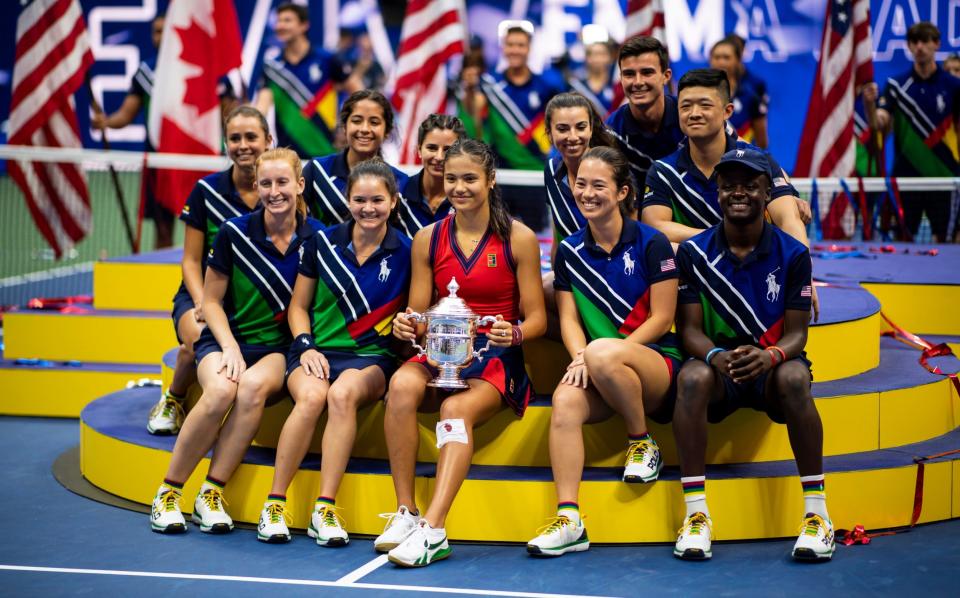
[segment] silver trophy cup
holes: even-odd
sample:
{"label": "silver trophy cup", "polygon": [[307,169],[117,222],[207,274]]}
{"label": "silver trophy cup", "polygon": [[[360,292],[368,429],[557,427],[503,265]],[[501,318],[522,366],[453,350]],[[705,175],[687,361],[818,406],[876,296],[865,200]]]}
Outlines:
{"label": "silver trophy cup", "polygon": [[480,316],[471,310],[456,293],[459,287],[454,277],[447,286],[449,294],[424,313],[400,314],[411,320],[426,323],[425,347],[412,341],[420,356],[426,355],[428,359],[436,364],[439,370],[439,375],[428,383],[429,386],[451,389],[464,389],[469,387],[459,376],[459,371],[475,358],[482,360],[482,354],[490,348],[489,340],[485,347],[477,351],[473,350],[474,339],[478,325],[494,323],[497,319],[492,316]]}

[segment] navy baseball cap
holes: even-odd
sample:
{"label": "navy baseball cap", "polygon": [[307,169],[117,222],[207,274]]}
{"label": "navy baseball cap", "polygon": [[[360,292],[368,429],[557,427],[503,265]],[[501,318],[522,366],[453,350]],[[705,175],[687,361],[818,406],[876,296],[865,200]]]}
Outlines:
{"label": "navy baseball cap", "polygon": [[765,153],[755,149],[742,148],[744,149],[736,149],[726,152],[721,158],[715,169],[717,172],[721,172],[736,165],[742,166],[759,174],[766,174],[769,179],[770,173],[770,163]]}

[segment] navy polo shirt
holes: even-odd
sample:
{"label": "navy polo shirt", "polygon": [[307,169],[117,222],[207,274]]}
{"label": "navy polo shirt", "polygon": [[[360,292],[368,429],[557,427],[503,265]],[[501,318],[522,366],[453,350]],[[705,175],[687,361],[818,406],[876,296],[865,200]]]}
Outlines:
{"label": "navy polo shirt", "polygon": [[894,176],[960,176],[960,156],[958,156],[956,122],[960,115],[960,80],[939,67],[929,78],[923,79],[912,69],[899,76],[888,78],[884,92],[878,101],[878,106],[890,112],[893,118],[893,132],[895,144]]}
{"label": "navy polo shirt", "polygon": [[253,212],[227,221],[217,235],[209,252],[208,266],[229,278],[223,304],[232,334],[239,343],[272,347],[287,346],[292,340],[286,317],[299,264],[302,244],[320,227],[320,223],[310,218],[302,219],[298,216],[295,234],[285,252],[281,253],[267,236],[264,224],[264,210],[260,208]]}
{"label": "navy polo shirt", "polygon": [[753,142],[755,133],[752,127],[753,120],[767,115],[769,100],[766,90],[766,83],[748,71],[744,71],[743,75],[738,82],[736,91],[732,100],[734,111],[729,121],[732,126],[742,138],[749,142]]}
{"label": "navy polo shirt", "polygon": [[411,230],[410,238],[420,229],[434,222],[441,220],[450,213],[452,206],[446,197],[437,207],[436,213],[431,210],[428,199],[421,193],[423,173],[422,168],[419,172],[409,177],[400,191],[403,198],[399,208],[399,214],[401,222],[409,223],[404,228]]}
{"label": "navy polo shirt", "polygon": [[665,109],[660,125],[656,133],[648,133],[642,130],[637,120],[633,117],[628,104],[621,106],[606,121],[607,126],[616,137],[620,149],[629,160],[638,185],[642,188],[649,169],[653,161],[673,153],[685,137],[680,128],[677,101],[673,96],[665,95]]}
{"label": "navy polo shirt", "polygon": [[[678,273],[671,245],[664,234],[651,227],[631,219],[625,219],[619,240],[609,254],[594,241],[588,226],[563,240],[558,249],[555,267],[554,290],[572,292],[582,322],[589,339],[604,338],[625,338],[648,319],[650,311],[650,287],[660,281],[677,278]],[[674,349],[669,354],[681,359],[673,335],[669,334],[658,342],[663,353],[669,346]]]}
{"label": "navy polo shirt", "polygon": [[755,249],[742,260],[731,252],[721,224],[710,228],[680,244],[676,255],[680,277],[679,304],[700,304],[703,309],[704,332],[719,348],[732,349],[740,345],[773,346],[782,337],[785,310],[810,311],[812,294],[811,279],[812,269],[809,252],[804,245],[776,227],[764,222],[760,240]]}
{"label": "navy polo shirt", "polygon": [[323,350],[334,350],[366,355],[394,356],[391,332],[393,316],[405,307],[407,291],[410,279],[410,255],[411,241],[394,227],[388,228],[379,248],[360,265],[352,247],[352,230],[354,223],[350,221],[318,231],[305,243],[298,273],[318,281],[310,311],[311,327],[316,346]]}
{"label": "navy polo shirt", "polygon": [[553,157],[548,159],[544,170],[544,180],[547,193],[547,198],[553,220],[554,234],[557,239],[561,240],[583,229],[586,225],[586,221],[576,203],[569,182],[567,168],[561,157]]}
{"label": "navy polo shirt", "polygon": [[[689,145],[685,142],[680,148],[670,155],[655,162],[648,173],[642,206],[662,205],[672,209],[674,221],[695,228],[706,228],[716,225],[723,219],[718,199],[718,190],[715,172],[707,178],[691,160]],[[771,155],[732,134],[727,136],[725,152],[737,149],[750,149],[765,153],[770,167],[768,173],[772,182],[770,202],[785,196],[797,196],[798,192],[786,179],[780,166]]]}
{"label": "navy polo shirt", "polygon": [[[313,158],[307,162],[303,169],[303,174],[305,181],[304,197],[311,215],[327,225],[345,222],[352,219],[346,196],[346,188],[350,172],[346,157],[348,149],[337,153]],[[390,166],[396,180],[397,187],[401,192],[401,202],[404,202],[402,191],[405,187],[408,176],[395,167]],[[411,237],[418,229],[415,223],[404,219],[404,211],[401,209],[401,223],[405,233]]]}
{"label": "navy polo shirt", "polygon": [[186,225],[204,233],[204,243],[202,263],[205,267],[208,252],[223,223],[229,219],[242,216],[252,211],[245,203],[233,183],[231,167],[224,171],[208,175],[198,180],[187,199],[179,217]]}

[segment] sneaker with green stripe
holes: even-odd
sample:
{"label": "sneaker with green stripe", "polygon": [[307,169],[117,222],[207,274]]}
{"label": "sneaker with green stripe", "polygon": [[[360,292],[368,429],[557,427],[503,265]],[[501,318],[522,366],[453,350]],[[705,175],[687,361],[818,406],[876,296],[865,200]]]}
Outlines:
{"label": "sneaker with green stripe", "polygon": [[448,557],[451,552],[444,528],[436,529],[430,527],[426,520],[421,519],[416,529],[411,533],[409,537],[396,547],[388,552],[388,560],[402,567],[421,567],[426,566],[434,562]]}
{"label": "sneaker with green stripe", "polygon": [[588,551],[590,545],[586,529],[582,521],[575,523],[565,515],[559,514],[554,517],[552,521],[538,530],[538,536],[527,543],[527,552],[532,555],[541,556],[560,556],[568,552]]}

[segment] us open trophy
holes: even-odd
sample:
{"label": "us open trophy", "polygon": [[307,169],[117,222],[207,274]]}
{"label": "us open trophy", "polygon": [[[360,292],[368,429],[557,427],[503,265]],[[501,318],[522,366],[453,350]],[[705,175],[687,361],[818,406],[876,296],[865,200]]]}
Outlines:
{"label": "us open trophy", "polygon": [[475,358],[482,361],[482,354],[490,348],[489,340],[485,347],[477,351],[472,350],[477,326],[496,322],[495,316],[482,317],[472,311],[456,293],[460,287],[454,277],[447,286],[449,294],[432,307],[422,314],[415,312],[401,315],[414,321],[426,323],[425,348],[417,343],[415,339],[411,341],[418,352],[418,356],[426,355],[429,360],[435,362],[439,369],[439,375],[427,385],[447,389],[464,389],[469,387],[459,376],[459,371]]}

